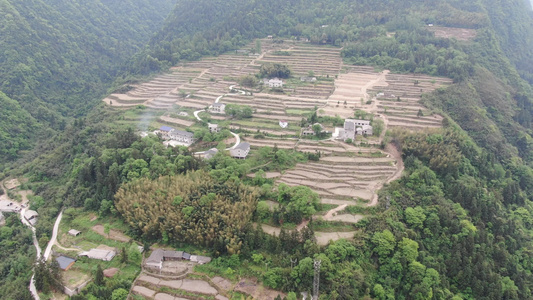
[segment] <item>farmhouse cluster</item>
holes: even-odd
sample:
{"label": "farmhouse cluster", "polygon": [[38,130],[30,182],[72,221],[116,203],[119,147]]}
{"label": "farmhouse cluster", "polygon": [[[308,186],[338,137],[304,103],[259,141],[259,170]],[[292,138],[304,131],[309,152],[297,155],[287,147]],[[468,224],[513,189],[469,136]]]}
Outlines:
{"label": "farmhouse cluster", "polygon": [[168,145],[174,146],[178,145],[187,146],[187,147],[191,145],[195,142],[194,134],[191,132],[179,130],[173,128],[168,126],[160,126],[159,132],[164,140],[166,140]]}

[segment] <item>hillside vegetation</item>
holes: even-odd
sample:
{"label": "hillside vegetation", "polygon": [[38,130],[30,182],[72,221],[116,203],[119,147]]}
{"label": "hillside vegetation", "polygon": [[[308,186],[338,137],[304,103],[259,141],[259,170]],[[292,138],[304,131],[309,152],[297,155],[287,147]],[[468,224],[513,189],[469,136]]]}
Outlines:
{"label": "hillside vegetation", "polygon": [[[21,136],[13,137],[14,133],[4,126],[0,127],[0,153],[10,152],[9,156],[2,155],[0,161],[16,157],[19,150],[29,149],[31,139],[42,137],[38,133],[49,136],[54,132],[36,130],[35,123],[41,123],[40,129],[63,130],[70,117],[83,115],[98,102],[98,98],[105,94],[118,70],[119,66],[138,50],[162,23],[173,3],[169,0],[147,1],[143,0],[111,1],[67,1],[45,0],[18,1],[1,0],[0,7],[0,91],[20,105],[14,110],[10,108],[9,113],[18,116],[25,116],[16,124],[24,134],[25,141],[20,141]],[[8,110],[3,104],[0,108],[0,116],[8,115]]]}
{"label": "hillside vegetation", "polygon": [[[533,108],[530,65],[533,57],[533,26],[525,1],[460,1],[314,0],[308,1],[180,0],[149,43],[130,60],[119,59],[117,53],[132,53],[141,43],[114,44],[118,52],[106,52],[113,44],[113,32],[129,33],[125,22],[104,33],[105,48],[96,43],[99,17],[91,15],[87,27],[78,24],[85,41],[57,29],[58,51],[74,49],[63,56],[53,55],[49,36],[41,39],[43,50],[26,53],[25,61],[12,63],[0,99],[13,114],[9,122],[0,122],[6,132],[16,131],[11,122],[21,122],[20,135],[0,135],[21,150],[29,147],[26,137],[37,127],[65,128],[39,148],[42,153],[34,160],[22,160],[3,170],[5,176],[28,176],[27,185],[42,199],[31,203],[40,215],[36,236],[46,239],[51,234],[52,220],[63,206],[82,207],[88,212],[124,218],[130,225],[129,236],[144,243],[160,243],[174,247],[198,247],[219,257],[199,269],[209,275],[259,278],[265,286],[285,292],[311,291],[314,258],[322,261],[320,292],[324,299],[525,299],[533,298],[533,266],[531,255],[533,232]],[[185,147],[165,148],[158,136],[140,138],[131,124],[158,112],[137,103],[125,112],[113,107],[98,106],[89,111],[91,95],[104,94],[116,69],[106,69],[106,63],[125,63],[123,72],[114,85],[130,81],[131,75],[145,75],[200,58],[256,44],[254,38],[274,35],[270,45],[289,44],[292,38],[340,51],[344,62],[341,72],[349,72],[351,65],[367,65],[400,73],[416,72],[447,77],[450,85],[421,96],[428,109],[443,115],[436,128],[410,132],[399,129],[389,131],[384,138],[400,151],[406,168],[403,176],[379,190],[379,203],[376,207],[346,206],[346,212],[366,214],[364,219],[350,226],[354,239],[342,239],[320,247],[315,241],[315,228],[346,228],[346,224],[312,221],[300,232],[283,225],[278,236],[271,236],[252,223],[266,219],[299,220],[321,208],[317,203],[318,195],[307,188],[303,197],[265,177],[267,171],[281,172],[308,159],[321,160],[320,152],[313,156],[274,147],[253,148],[247,160],[236,160],[221,151],[207,162],[197,158]],[[12,22],[11,43],[21,43],[12,35],[30,36],[28,24],[44,26],[53,13],[48,11],[24,22]],[[444,38],[429,27],[470,29],[467,39]],[[5,0],[0,2],[16,21],[31,13]],[[72,123],[41,116],[59,112],[65,116],[83,114]],[[2,272],[11,278],[27,278],[28,274],[6,265]],[[0,152],[12,158],[21,153],[9,146]],[[205,82],[221,85],[227,92],[226,79],[212,78]],[[277,200],[283,205],[271,212],[267,204]],[[299,206],[295,217],[282,216],[295,206]],[[53,3],[35,2],[36,7],[54,8]],[[89,56],[78,56],[83,46],[88,48]],[[73,76],[80,67],[88,68],[87,73]],[[75,4],[56,5],[62,9],[75,8]],[[5,244],[11,235],[2,232]],[[70,24],[63,14],[56,18]],[[257,141],[269,141],[258,133]],[[115,6],[107,3],[110,15]],[[209,102],[219,93],[210,93]],[[12,51],[15,59],[23,57]]]}

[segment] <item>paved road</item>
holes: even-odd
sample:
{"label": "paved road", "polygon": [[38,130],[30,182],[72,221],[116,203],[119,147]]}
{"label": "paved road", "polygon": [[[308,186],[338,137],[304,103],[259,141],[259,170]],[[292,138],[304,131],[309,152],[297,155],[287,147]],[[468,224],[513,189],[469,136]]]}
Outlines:
{"label": "paved road", "polygon": [[199,110],[197,111],[196,111],[193,113],[197,120],[202,121],[202,119],[197,115],[201,112],[205,110]]}
{"label": "paved road", "polygon": [[238,145],[240,144],[240,138],[238,134],[231,132],[230,132],[236,139],[236,140],[235,144],[231,147],[224,150],[229,150],[233,149]]}
{"label": "paved road", "polygon": [[52,247],[55,243],[57,238],[58,229],[62,216],[63,211],[61,211],[58,216],[54,225],[52,236],[50,240],[44,253],[44,258],[46,261],[49,257],[52,249]]}
{"label": "paved road", "polygon": [[[41,255],[42,251],[39,245],[38,241],[36,237],[36,231],[34,227],[24,218],[24,213],[26,212],[27,208],[23,208],[20,213],[20,218],[22,223],[27,226],[32,230],[32,238],[34,246],[36,249],[36,259],[39,259]],[[33,274],[30,281],[29,289],[32,295],[35,300],[40,300],[36,287],[35,288],[34,274]]]}
{"label": "paved road", "polygon": [[[236,141],[235,144],[231,147],[224,149],[227,150],[231,150],[238,146],[240,143],[240,139],[239,135],[233,132],[229,132],[235,137]],[[205,110],[199,110],[194,112],[194,116],[195,116],[197,120],[202,121],[198,114]],[[241,90],[235,89],[234,89],[234,85],[233,85],[229,87],[230,91],[233,89],[235,90],[244,95],[246,94],[246,92]],[[218,103],[221,98],[227,95],[227,93],[216,98],[215,103]],[[205,153],[205,151],[200,151],[202,152],[196,152],[193,154],[200,154],[200,155]]]}

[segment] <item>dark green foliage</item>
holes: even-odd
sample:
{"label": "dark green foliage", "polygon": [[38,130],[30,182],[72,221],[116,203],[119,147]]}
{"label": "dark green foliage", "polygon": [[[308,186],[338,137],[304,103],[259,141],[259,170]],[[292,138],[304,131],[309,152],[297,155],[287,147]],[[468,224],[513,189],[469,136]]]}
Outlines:
{"label": "dark green foliage", "polygon": [[13,159],[18,157],[19,151],[29,149],[31,142],[31,138],[34,138],[36,132],[40,127],[32,116],[17,103],[17,101],[11,99],[1,92],[0,93],[0,107],[2,114],[0,121],[0,162],[3,161]]}
{"label": "dark green foliage", "polygon": [[[185,175],[161,177],[153,181],[143,179],[130,182],[122,187],[115,196],[115,205],[126,221],[146,239],[154,240],[162,238],[164,243],[185,242],[214,248],[216,252],[234,254],[239,253],[241,241],[239,233],[250,220],[257,203],[257,193],[252,189],[230,180],[224,183],[219,183],[205,172],[190,172]],[[177,196],[183,199],[178,205],[174,205],[174,200]]]}
{"label": "dark green foliage", "polygon": [[15,214],[4,214],[6,217],[6,225],[0,228],[0,295],[6,299],[32,299],[30,292],[27,288],[20,288],[28,286],[31,276],[33,263],[35,259],[35,249],[32,243],[31,230],[23,225],[19,220]]}
{"label": "dark green foliage", "polygon": [[51,263],[45,262],[42,256],[34,265],[35,282],[35,286],[38,291],[42,291],[44,293],[48,293],[51,291],[63,291],[62,272],[57,261],[54,258]]}
{"label": "dark green foliage", "polygon": [[287,65],[286,65],[275,63],[271,64],[265,64],[261,65],[259,73],[260,76],[264,78],[275,78],[273,77],[282,78],[289,78],[291,74],[291,71]]}
{"label": "dark green foliage", "polygon": [[[31,0],[23,3],[19,1],[3,0],[0,4],[0,113],[0,161],[16,158],[19,150],[24,150],[33,144],[32,140],[49,137],[51,132],[44,130],[48,127],[56,130],[63,130],[68,122],[67,116],[79,116],[84,114],[99,101],[106,91],[117,72],[120,65],[143,45],[162,22],[173,2],[168,0],[150,1],[146,0],[104,1],[97,0],[83,1]],[[7,97],[17,101],[19,105],[13,104]],[[9,151],[3,148],[9,145]]]}
{"label": "dark green foliage", "polygon": [[237,119],[247,118],[251,118],[252,116],[253,111],[251,107],[247,105],[229,104],[225,106],[225,114]]}
{"label": "dark green foliage", "polygon": [[98,263],[96,270],[95,269],[94,282],[95,284],[101,286],[104,284],[104,276],[102,267]]}

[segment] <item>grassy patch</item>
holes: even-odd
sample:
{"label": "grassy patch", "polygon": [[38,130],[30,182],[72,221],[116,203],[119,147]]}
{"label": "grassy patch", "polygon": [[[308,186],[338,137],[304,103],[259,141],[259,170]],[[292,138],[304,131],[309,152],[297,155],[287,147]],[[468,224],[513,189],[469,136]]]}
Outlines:
{"label": "grassy patch", "polygon": [[318,212],[317,210],[316,214],[321,215],[325,215],[328,211],[337,207],[339,206],[335,204],[320,204],[318,207]]}
{"label": "grassy patch", "polygon": [[289,115],[297,115],[306,116],[310,114],[313,110],[314,109],[307,109],[309,110],[301,109],[286,109],[286,113]]}

